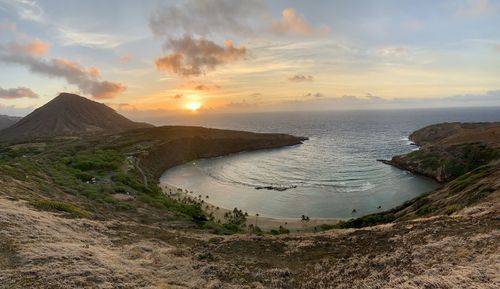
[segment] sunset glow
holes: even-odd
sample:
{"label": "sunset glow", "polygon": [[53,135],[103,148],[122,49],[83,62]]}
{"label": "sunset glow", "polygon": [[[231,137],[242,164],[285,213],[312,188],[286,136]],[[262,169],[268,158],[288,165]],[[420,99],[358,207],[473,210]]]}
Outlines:
{"label": "sunset glow", "polygon": [[192,101],[194,102],[189,102],[186,106],[187,109],[192,111],[196,111],[202,107],[201,103],[197,102],[196,102]]}

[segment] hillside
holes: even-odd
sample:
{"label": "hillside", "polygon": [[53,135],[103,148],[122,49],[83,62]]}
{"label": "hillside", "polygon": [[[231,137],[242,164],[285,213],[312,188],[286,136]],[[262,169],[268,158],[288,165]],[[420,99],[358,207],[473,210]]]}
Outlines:
{"label": "hillside", "polygon": [[74,94],[62,93],[61,94],[43,106],[37,109],[13,125],[4,130],[0,131],[0,141],[23,141],[37,139],[46,139],[57,136],[76,136],[84,134],[103,133],[115,133],[138,128],[150,127],[151,125],[142,123],[138,123],[131,121],[105,105]]}
{"label": "hillside", "polygon": [[438,215],[450,215],[462,209],[473,206],[486,200],[496,205],[500,197],[500,123],[445,123],[426,127],[416,131],[410,135],[410,140],[421,146],[419,150],[403,155],[395,156],[384,163],[418,174],[424,175],[435,179],[443,184],[442,188],[424,194],[398,207],[383,213],[369,215],[359,219],[348,222],[345,226],[353,226],[358,227],[391,221],[412,219],[420,217]]}
{"label": "hillside", "polygon": [[[121,143],[129,143],[131,139],[141,143],[139,158],[142,166],[152,180],[156,181],[166,169],[197,159],[215,157],[245,151],[261,149],[270,149],[300,144],[308,138],[299,137],[283,134],[270,134],[228,130],[215,129],[199,127],[175,126],[162,126],[164,127],[150,128],[125,132],[119,135],[113,142],[119,145]],[[144,147],[150,147],[145,150]],[[128,153],[134,153],[133,150]]]}
{"label": "hillside", "polygon": [[[214,222],[204,211],[204,201],[176,200],[158,188],[155,179],[161,169],[196,158],[240,151],[300,144],[303,138],[281,135],[251,133],[191,127],[161,127],[136,130],[105,137],[96,135],[83,139],[65,139],[0,147],[0,288],[209,288],[308,288],[497,288],[500,281],[500,188],[499,162],[494,159],[443,185],[441,189],[423,195],[391,211],[341,223],[340,229],[322,225],[316,233],[261,232],[251,228],[241,228],[229,217],[224,224]],[[424,147],[430,153],[443,150],[447,145],[436,145],[443,137],[428,140]],[[495,140],[477,147],[478,151],[494,148]],[[466,163],[470,160],[459,154],[455,160]],[[469,144],[465,137],[465,143],[454,142],[452,146]],[[232,144],[225,149],[218,148],[226,142]],[[455,133],[450,132],[442,134],[446,139]],[[422,168],[431,163],[423,161]]]}
{"label": "hillside", "polygon": [[15,117],[4,115],[0,115],[0,130],[7,128],[7,127],[11,126],[21,119],[21,117]]}

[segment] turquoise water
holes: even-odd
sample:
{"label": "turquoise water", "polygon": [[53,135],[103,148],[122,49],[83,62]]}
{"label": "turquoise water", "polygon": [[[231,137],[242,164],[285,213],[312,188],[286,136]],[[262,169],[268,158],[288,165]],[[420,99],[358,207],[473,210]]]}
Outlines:
{"label": "turquoise water", "polygon": [[[330,218],[349,218],[392,208],[427,191],[435,189],[439,185],[431,179],[415,175],[378,162],[377,159],[384,159],[416,149],[406,138],[412,131],[429,124],[448,121],[491,121],[500,120],[500,110],[489,108],[468,110],[458,109],[436,110],[313,112],[293,112],[234,115],[209,115],[183,119],[169,119],[169,123],[247,130],[261,132],[279,132],[310,137],[308,141],[301,145],[280,149],[241,153],[229,156],[196,161],[170,169],[161,177],[161,182],[193,191],[204,196],[209,196],[209,202],[222,207],[241,209],[248,212],[277,217],[299,217],[303,214],[313,217]],[[256,190],[260,186],[288,187],[283,191],[262,189]]]}

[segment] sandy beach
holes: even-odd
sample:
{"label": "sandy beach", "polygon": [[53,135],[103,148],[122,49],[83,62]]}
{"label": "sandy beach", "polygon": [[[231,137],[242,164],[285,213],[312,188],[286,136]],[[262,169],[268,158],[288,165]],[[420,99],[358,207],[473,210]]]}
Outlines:
{"label": "sandy beach", "polygon": [[[259,214],[258,216],[254,214],[250,214],[247,218],[246,225],[248,226],[252,225],[257,226],[265,231],[268,231],[273,229],[277,229],[281,226],[291,231],[313,231],[321,225],[326,224],[330,225],[338,223],[339,219],[323,218],[311,218],[307,221],[302,221],[300,217],[294,218],[277,218]],[[208,214],[212,214],[217,222],[218,219],[222,223],[226,222],[224,215],[232,210],[220,207],[208,202],[204,196],[200,199],[199,195],[194,192],[190,192],[174,186],[166,184],[162,184],[161,187],[164,193],[173,198],[179,200],[186,198],[193,200],[199,201],[203,200],[203,210]]]}

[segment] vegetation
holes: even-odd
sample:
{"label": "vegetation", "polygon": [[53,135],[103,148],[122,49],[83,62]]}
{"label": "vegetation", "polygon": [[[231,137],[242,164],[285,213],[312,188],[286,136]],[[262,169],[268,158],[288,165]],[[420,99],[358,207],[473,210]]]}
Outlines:
{"label": "vegetation", "polygon": [[35,200],[30,202],[31,205],[41,210],[43,210],[65,212],[77,217],[89,218],[92,215],[87,211],[72,204],[66,202],[54,200],[47,200],[41,199],[43,200]]}
{"label": "vegetation", "polygon": [[289,234],[290,232],[291,231],[287,229],[280,225],[278,229],[272,229],[270,232],[271,235],[274,235]]}
{"label": "vegetation", "polygon": [[334,228],[359,228],[381,224],[391,222],[396,219],[394,215],[389,213],[375,213],[358,218],[354,219],[351,219],[347,221],[342,221],[337,224],[333,225]]}
{"label": "vegetation", "polygon": [[454,146],[452,149],[453,153],[453,159],[448,161],[445,166],[445,169],[452,179],[456,178],[464,174],[489,163],[492,161],[500,158],[500,150],[497,148],[493,148],[488,146],[484,144],[476,143],[472,143],[470,144],[466,144]]}

